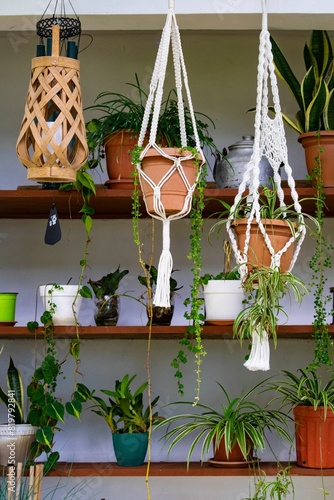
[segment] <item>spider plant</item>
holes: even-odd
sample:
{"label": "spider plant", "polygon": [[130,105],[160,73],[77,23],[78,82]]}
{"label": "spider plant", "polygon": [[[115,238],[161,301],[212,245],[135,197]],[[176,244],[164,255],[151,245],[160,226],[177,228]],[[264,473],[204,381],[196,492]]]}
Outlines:
{"label": "spider plant", "polygon": [[[224,441],[227,457],[231,452],[233,447],[238,444],[244,458],[248,460],[252,450],[263,450],[265,446],[265,430],[275,431],[282,438],[292,442],[287,430],[287,422],[289,418],[282,411],[261,407],[258,403],[251,399],[259,387],[264,382],[260,382],[238,397],[231,397],[224,386],[218,383],[223,393],[223,397],[226,402],[222,402],[219,410],[198,402],[195,407],[201,411],[194,413],[189,412],[171,416],[162,421],[156,426],[155,430],[167,427],[164,437],[165,442],[168,443],[168,454],[182,440],[190,435],[194,437],[189,449],[187,460],[188,467],[196,446],[200,446],[202,463],[207,456],[212,445],[217,449],[221,441]],[[194,402],[185,402],[171,403],[193,408]]]}

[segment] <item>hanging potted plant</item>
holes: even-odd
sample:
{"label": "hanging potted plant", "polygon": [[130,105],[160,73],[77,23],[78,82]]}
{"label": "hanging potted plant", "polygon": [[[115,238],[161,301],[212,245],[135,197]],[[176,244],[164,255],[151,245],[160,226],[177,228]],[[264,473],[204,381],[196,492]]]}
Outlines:
{"label": "hanging potted plant", "polygon": [[[174,312],[174,307],[175,293],[183,287],[177,287],[177,282],[171,275],[170,280],[170,307],[162,307],[152,304],[152,293],[154,294],[155,289],[157,282],[157,276],[158,274],[156,266],[145,264],[145,268],[148,274],[147,276],[138,276],[138,279],[141,284],[146,287],[147,291],[147,302],[146,304],[148,319],[150,322],[150,314],[149,309],[152,308],[152,326],[169,326],[172,320]],[[171,274],[172,274],[178,270],[173,270]],[[150,293],[149,291],[148,284],[150,288]]]}
{"label": "hanging potted plant", "polygon": [[305,150],[306,163],[309,175],[311,176],[315,158],[318,154],[319,145],[321,149],[320,155],[323,166],[322,178],[325,187],[334,186],[334,155],[333,151],[334,145],[334,115],[332,111],[334,104],[334,78],[333,49],[327,31],[323,30],[313,30],[311,36],[309,44],[305,44],[303,56],[306,69],[306,73],[300,83],[294,74],[275,40],[271,37],[273,56],[278,76],[288,85],[296,100],[299,108],[294,121],[282,114],[283,118],[287,124],[300,134],[298,138]]}
{"label": "hanging potted plant", "polygon": [[297,462],[299,466],[304,467],[321,469],[330,468],[334,468],[334,380],[332,375],[325,384],[314,370],[299,370],[299,375],[283,370],[284,379],[277,381],[270,385],[271,389],[279,393],[278,399],[281,401],[283,407],[288,406],[293,409],[295,425]]}
{"label": "hanging potted plant", "polygon": [[143,395],[148,386],[148,382],[144,382],[139,388],[133,391],[130,386],[136,375],[130,377],[127,373],[122,380],[116,380],[114,390],[104,389],[100,391],[109,398],[106,402],[102,397],[95,395],[95,390],[91,390],[82,384],[78,384],[78,389],[85,398],[93,403],[90,409],[96,414],[102,417],[105,421],[112,433],[113,444],[117,462],[121,466],[138,466],[144,463],[148,445],[148,432],[150,425],[154,425],[162,419],[157,412],[153,413],[152,410],[159,400],[159,395],[154,399],[148,407],[144,409]]}
{"label": "hanging potted plant", "polygon": [[198,410],[194,413],[192,408],[194,402],[184,401],[170,404],[188,407],[191,411],[179,414],[175,414],[158,423],[154,431],[167,427],[163,440],[168,444],[168,454],[182,439],[192,437],[187,459],[188,468],[196,446],[200,446],[201,452],[200,461],[205,462],[211,450],[214,456],[207,461],[212,465],[218,467],[245,466],[254,462],[258,450],[264,450],[266,441],[265,430],[276,431],[282,439],[292,442],[288,432],[288,423],[289,419],[284,412],[266,407],[262,408],[256,401],[255,392],[263,382],[261,382],[239,396],[231,397],[224,386],[218,383],[223,393],[223,402],[219,410],[198,402],[196,406]]}
{"label": "hanging potted plant", "polygon": [[[129,95],[113,92],[101,92],[96,99],[94,105],[87,107],[85,111],[93,111],[103,115],[92,119],[86,124],[87,132],[87,138],[90,154],[88,163],[92,169],[100,164],[102,158],[106,158],[106,166],[109,179],[106,183],[109,189],[133,189],[133,172],[134,168],[131,158],[131,153],[137,145],[145,110],[145,105],[148,95],[142,88],[136,73],[135,78],[137,82],[126,84],[136,91],[137,99],[133,99]],[[177,148],[180,144],[177,122],[177,104],[175,90],[171,90],[162,105],[162,111],[159,117],[156,141],[160,146]],[[212,151],[216,149],[208,129],[208,122],[214,127],[213,121],[207,116],[202,113],[195,112],[195,117],[201,141]],[[187,134],[192,139],[193,133],[189,108],[185,107],[185,113]],[[148,134],[143,141],[145,146],[148,141]],[[190,146],[195,144],[190,138]]]}

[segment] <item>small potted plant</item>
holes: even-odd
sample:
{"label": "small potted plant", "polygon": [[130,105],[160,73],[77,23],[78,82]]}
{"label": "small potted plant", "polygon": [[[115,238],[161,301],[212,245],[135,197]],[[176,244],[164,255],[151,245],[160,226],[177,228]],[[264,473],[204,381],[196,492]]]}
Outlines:
{"label": "small potted plant", "polygon": [[304,370],[300,369],[298,374],[283,370],[284,378],[276,381],[269,386],[270,389],[275,391],[280,394],[276,399],[280,400],[283,408],[288,407],[293,410],[295,422],[295,430],[297,462],[299,466],[304,467],[321,469],[330,468],[334,468],[334,379],[331,375],[325,383],[315,370]]}
{"label": "small potted plant", "polygon": [[117,324],[119,317],[119,294],[116,293],[121,281],[129,272],[129,270],[121,270],[119,265],[115,271],[109,273],[98,280],[94,281],[90,279],[88,282],[94,293],[96,301],[96,311],[94,316],[96,325],[99,326],[114,326]]}
{"label": "small potted plant", "polygon": [[244,295],[241,278],[238,268],[231,269],[231,262],[232,250],[229,240],[224,240],[223,246],[224,256],[224,270],[217,275],[205,274],[202,278],[205,306],[205,320],[207,324],[233,324],[234,320],[243,307]]}
{"label": "small potted plant", "polygon": [[[170,307],[164,307],[155,305],[152,302],[152,294],[154,297],[154,293],[157,282],[158,272],[155,266],[151,265],[145,264],[145,268],[148,274],[147,276],[143,276],[139,275],[138,279],[141,284],[146,287],[147,291],[147,313],[149,320],[152,314],[152,325],[163,326],[169,326],[172,320],[174,311],[174,303],[175,293],[183,287],[177,287],[177,282],[171,275],[170,280]],[[173,270],[172,275],[173,273],[178,270]],[[148,290],[148,286],[150,287],[150,291]],[[151,311],[149,310],[151,306]]]}
{"label": "small potted plant", "polygon": [[143,395],[148,386],[148,382],[144,382],[134,392],[130,386],[137,375],[130,377],[127,373],[122,380],[116,380],[114,390],[101,389],[101,392],[107,396],[107,400],[95,394],[95,390],[91,390],[82,384],[78,384],[78,389],[85,398],[94,404],[89,408],[95,413],[103,418],[111,431],[114,449],[118,465],[123,466],[137,466],[143,464],[147,452],[148,442],[148,433],[150,426],[155,424],[162,419],[157,412],[151,414],[150,407],[152,410],[159,400],[159,396],[152,401],[151,405],[144,408]]}
{"label": "small potted plant", "polygon": [[77,285],[72,285],[68,284],[64,285],[54,284],[40,285],[39,289],[40,295],[42,299],[44,310],[52,311],[53,323],[55,326],[60,325],[75,326],[83,298],[80,293],[80,287]]}
{"label": "small potted plant", "polygon": [[[253,462],[257,450],[264,450],[266,441],[265,434],[266,429],[277,432],[279,436],[291,443],[287,424],[289,420],[285,413],[275,409],[263,408],[256,402],[256,392],[263,381],[239,396],[231,397],[224,386],[218,383],[222,390],[224,402],[218,410],[202,403],[197,403],[195,413],[191,411],[179,414],[175,414],[158,423],[156,430],[167,427],[163,440],[168,444],[168,454],[183,439],[192,436],[193,440],[190,445],[187,460],[188,468],[195,448],[200,445],[201,453],[201,462],[204,462],[212,449],[214,456],[209,461],[212,465],[229,466],[231,462],[238,462],[241,466]],[[184,405],[191,409],[194,403],[188,401],[171,404]]]}
{"label": "small potted plant", "polygon": [[305,150],[307,169],[311,177],[314,166],[314,160],[318,153],[319,147],[321,151],[320,155],[323,166],[323,180],[325,187],[334,186],[333,169],[333,154],[334,116],[332,111],[334,104],[334,80],[333,49],[327,31],[323,30],[312,30],[309,44],[305,44],[303,55],[306,71],[300,83],[290,67],[280,48],[271,36],[271,40],[273,56],[278,76],[287,84],[295,98],[299,108],[294,121],[282,113],[283,118],[287,124],[300,134],[298,138]]}
{"label": "small potted plant", "polygon": [[[30,458],[30,447],[35,439],[35,435],[38,427],[32,426],[29,420],[29,415],[26,419],[24,414],[25,408],[25,392],[23,387],[23,383],[20,371],[16,368],[11,356],[6,376],[7,386],[6,392],[0,386],[0,400],[7,406],[7,422],[0,425],[0,465],[4,466],[11,465],[15,465],[19,462],[24,463]],[[15,445],[13,450],[12,447],[13,441]]]}

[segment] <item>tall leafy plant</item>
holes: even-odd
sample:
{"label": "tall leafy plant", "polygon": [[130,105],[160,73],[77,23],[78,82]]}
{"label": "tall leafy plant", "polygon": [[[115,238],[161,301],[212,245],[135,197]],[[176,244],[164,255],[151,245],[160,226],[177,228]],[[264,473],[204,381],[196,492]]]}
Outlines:
{"label": "tall leafy plant", "polygon": [[301,81],[298,80],[288,63],[280,48],[271,36],[272,49],[274,62],[278,76],[284,81],[291,91],[296,100],[299,109],[296,114],[294,122],[287,115],[282,114],[284,121],[291,127],[300,134],[306,132],[322,130],[334,130],[334,63],[332,46],[327,31],[323,30],[313,30],[311,36],[309,44],[305,44],[304,49],[303,56],[306,72]]}

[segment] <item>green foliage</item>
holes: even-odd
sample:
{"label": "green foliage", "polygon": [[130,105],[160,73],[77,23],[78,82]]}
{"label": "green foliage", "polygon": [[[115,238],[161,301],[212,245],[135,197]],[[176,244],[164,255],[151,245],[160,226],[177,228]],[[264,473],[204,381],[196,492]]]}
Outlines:
{"label": "green foliage", "polygon": [[209,280],[240,280],[240,274],[238,268],[227,271],[223,271],[216,275],[209,274],[207,273],[201,277],[202,283],[202,285],[207,285]]}
{"label": "green foliage", "polygon": [[333,52],[330,40],[327,31],[323,30],[313,30],[310,39],[309,45],[305,44],[303,54],[306,72],[300,84],[293,72],[275,40],[271,36],[272,51],[277,74],[288,86],[296,100],[299,109],[295,117],[295,121],[290,120],[287,116],[283,114],[283,118],[287,124],[299,133],[322,130],[334,130],[334,75]]}
{"label": "green foliage", "polygon": [[312,182],[316,192],[315,198],[316,202],[315,211],[315,215],[318,225],[318,230],[312,233],[315,244],[314,252],[309,264],[312,273],[310,285],[314,295],[314,322],[313,320],[315,345],[314,356],[309,368],[314,369],[322,365],[332,365],[333,346],[333,342],[329,333],[327,307],[331,299],[330,295],[325,292],[325,288],[327,281],[325,274],[326,270],[331,269],[332,265],[331,260],[331,253],[334,247],[328,242],[324,232],[324,222],[326,203],[326,196],[323,184],[322,175],[322,165],[320,155],[322,149],[319,145],[312,172]]}
{"label": "green foliage", "polygon": [[191,230],[190,241],[190,249],[188,257],[192,262],[192,269],[193,279],[190,290],[190,297],[185,299],[184,304],[186,307],[190,306],[190,311],[186,310],[184,316],[189,322],[185,336],[180,341],[181,348],[175,358],[171,361],[171,366],[176,370],[174,375],[177,380],[178,391],[180,395],[184,395],[183,375],[180,367],[186,363],[189,352],[195,355],[196,391],[194,402],[196,403],[200,400],[201,378],[201,367],[203,358],[206,354],[202,341],[201,333],[205,318],[202,311],[203,307],[203,300],[201,296],[202,290],[202,281],[201,274],[202,266],[201,243],[204,220],[202,215],[204,208],[204,192],[206,185],[206,180],[207,172],[205,164],[198,180],[195,193],[193,197],[192,206],[190,213]]}
{"label": "green foliage", "polygon": [[[145,268],[147,272],[147,276],[138,276],[138,279],[141,285],[145,286],[147,289],[148,285],[148,281],[149,279],[149,284],[152,290],[156,286],[157,282],[158,272],[156,267],[152,265],[146,264],[145,263]],[[170,280],[170,293],[172,294],[181,289],[183,286],[179,287],[177,286],[177,282],[171,275]],[[175,269],[177,270],[172,270],[172,274],[179,270]]]}
{"label": "green foliage", "polygon": [[[249,460],[250,452],[265,449],[265,430],[275,431],[284,439],[291,443],[291,439],[287,431],[287,423],[289,419],[284,412],[262,407],[250,398],[263,382],[261,382],[250,389],[239,397],[231,397],[223,386],[218,383],[223,392],[223,398],[227,401],[222,403],[221,409],[217,410],[202,403],[197,403],[198,413],[186,413],[174,415],[167,418],[157,425],[156,430],[167,426],[164,439],[168,445],[168,454],[183,439],[192,436],[193,440],[190,446],[187,458],[188,467],[194,451],[198,445],[201,450],[201,463],[207,456],[215,439],[215,446],[218,447],[222,439],[228,456],[235,444],[239,445],[245,460]],[[193,402],[184,402],[170,403],[174,405],[185,405],[193,408]]]}
{"label": "green foliage", "polygon": [[[102,115],[98,118],[94,118],[86,124],[88,145],[91,157],[88,163],[94,169],[104,156],[104,142],[110,135],[125,130],[133,131],[133,135],[139,135],[141,128],[145,110],[145,106],[148,94],[141,88],[137,74],[135,74],[136,83],[126,83],[136,91],[137,99],[135,100],[128,96],[120,93],[106,91],[99,94],[95,100],[94,105],[87,107],[87,111],[96,111]],[[177,97],[176,91],[172,89],[161,105],[161,112],[158,123],[156,140],[159,145],[171,147],[181,147]],[[196,125],[201,147],[206,147],[211,152],[217,149],[209,132],[209,124],[215,129],[214,123],[206,114],[195,112]],[[185,122],[187,141],[190,147],[195,147],[195,142],[190,110],[184,105]],[[152,114],[149,120],[148,128],[150,130]]]}
{"label": "green foliage", "polygon": [[288,272],[281,272],[280,267],[254,267],[249,272],[243,284],[243,288],[247,297],[246,302],[246,306],[238,315],[233,324],[233,334],[241,340],[247,338],[251,338],[252,332],[257,332],[261,337],[264,332],[273,337],[275,347],[277,340],[276,330],[279,313],[287,314],[281,304],[281,299],[287,295],[293,293],[295,300],[300,303],[304,294],[308,291],[306,286],[301,279]]}
{"label": "green foliage", "polygon": [[133,392],[130,386],[136,375],[130,377],[127,373],[122,380],[116,380],[115,385],[115,390],[111,391],[106,389],[100,391],[109,397],[107,401],[100,397],[95,395],[95,390],[89,390],[84,384],[78,384],[78,390],[84,397],[84,398],[93,402],[91,409],[92,411],[103,418],[112,432],[130,433],[145,432],[149,429],[150,423],[155,424],[162,419],[157,412],[151,414],[151,410],[158,402],[159,396],[154,399],[148,407],[144,410],[143,395],[148,386],[148,382],[144,382],[140,387]]}
{"label": "green foliage", "polygon": [[[56,391],[59,377],[62,373],[61,367],[63,362],[60,362],[57,357],[56,343],[53,337],[53,315],[56,310],[56,306],[52,301],[52,289],[62,289],[59,285],[54,284],[48,293],[50,296],[48,303],[50,310],[44,311],[40,319],[44,326],[45,354],[40,363],[35,369],[30,383],[27,388],[27,394],[30,404],[27,420],[31,425],[38,427],[36,434],[36,439],[31,446],[31,456],[33,461],[43,453],[46,453],[47,457],[44,466],[44,474],[56,466],[59,459],[59,453],[53,450],[55,433],[59,428],[59,422],[64,423],[65,413],[69,414],[79,419],[82,411],[82,404],[85,400],[76,387],[69,402],[63,403],[56,395]],[[78,338],[71,340],[69,352],[79,364],[78,358],[79,354]],[[32,321],[27,324],[28,330],[34,332],[38,326],[38,322]]]}
{"label": "green foliage", "polygon": [[115,295],[120,283],[124,276],[128,274],[129,270],[120,271],[120,266],[114,271],[104,276],[100,279],[95,281],[91,280],[88,282],[92,288],[95,295],[97,299],[102,299],[106,296],[111,296]]}
{"label": "green foliage", "polygon": [[334,378],[330,377],[328,382],[324,383],[321,377],[314,370],[308,371],[300,369],[298,370],[300,374],[299,376],[289,371],[283,370],[284,378],[273,383],[268,387],[281,395],[274,399],[280,399],[282,406],[290,405],[291,408],[299,405],[312,406],[315,410],[319,407],[324,407],[324,414],[329,409],[334,412]]}
{"label": "green foliage", "polygon": [[288,466],[278,472],[274,480],[268,481],[266,477],[255,478],[255,489],[254,494],[250,497],[244,498],[241,500],[267,500],[268,498],[271,500],[286,500],[288,494],[294,493],[294,488],[291,476],[289,476],[289,472],[292,466]]}
{"label": "green foliage", "polygon": [[[8,412],[8,419],[13,419],[13,423],[18,424],[24,424],[24,392],[22,379],[21,375],[19,371],[15,366],[11,356],[6,376],[7,386],[7,393],[0,387],[0,400],[6,404]],[[15,402],[9,401],[10,400],[14,399]],[[9,392],[11,393],[9,398]]]}

